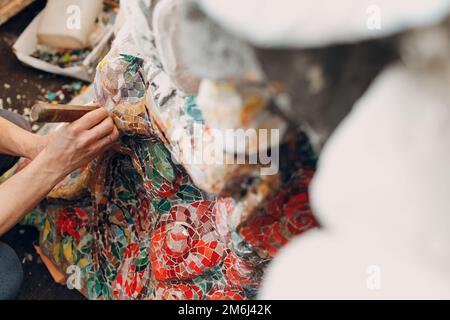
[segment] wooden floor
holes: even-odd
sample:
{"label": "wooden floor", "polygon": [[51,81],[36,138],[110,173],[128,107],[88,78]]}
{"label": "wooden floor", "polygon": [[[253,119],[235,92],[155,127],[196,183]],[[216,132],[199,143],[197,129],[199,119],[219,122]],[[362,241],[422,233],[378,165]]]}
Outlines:
{"label": "wooden floor", "polygon": [[35,0],[0,0],[0,26],[18,13]]}

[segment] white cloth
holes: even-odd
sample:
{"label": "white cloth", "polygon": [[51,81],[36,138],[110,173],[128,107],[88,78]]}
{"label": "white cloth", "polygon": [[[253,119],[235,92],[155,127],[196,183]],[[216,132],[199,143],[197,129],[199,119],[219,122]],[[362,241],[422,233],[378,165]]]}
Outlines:
{"label": "white cloth", "polygon": [[318,171],[311,188],[311,199],[313,208],[324,228],[296,239],[285,247],[273,261],[266,274],[260,297],[266,299],[293,298],[355,298],[359,299],[424,298],[450,298],[450,147],[450,102],[445,95],[437,96],[420,76],[409,71],[403,66],[393,66],[383,72],[326,144],[320,159]]}
{"label": "white cloth", "polygon": [[355,42],[365,39],[383,37],[413,27],[425,26],[436,23],[448,14],[450,7],[450,0],[341,0],[337,1],[303,0],[230,0],[223,1],[211,0],[196,0],[207,14],[225,28],[253,44],[262,47],[314,47],[343,42]]}

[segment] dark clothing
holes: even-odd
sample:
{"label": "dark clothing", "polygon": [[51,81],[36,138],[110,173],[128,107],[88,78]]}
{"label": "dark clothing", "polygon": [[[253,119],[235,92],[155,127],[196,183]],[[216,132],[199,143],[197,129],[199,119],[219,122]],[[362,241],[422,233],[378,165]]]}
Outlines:
{"label": "dark clothing", "polygon": [[[18,295],[23,278],[23,270],[19,259],[12,248],[1,242],[0,243],[0,300],[13,299]],[[0,110],[0,117],[1,117],[10,121],[24,129],[31,131],[30,125],[28,123],[24,118],[17,114],[1,109]],[[18,162],[19,157],[0,154],[0,176],[2,175]]]}
{"label": "dark clothing", "polygon": [[17,157],[6,155],[1,155],[0,153],[0,176],[2,176],[4,174],[17,163],[20,158],[21,157]]}
{"label": "dark clothing", "polygon": [[0,243],[0,300],[8,300],[16,298],[20,290],[23,279],[23,271],[21,263],[19,259],[12,248],[1,242]]}

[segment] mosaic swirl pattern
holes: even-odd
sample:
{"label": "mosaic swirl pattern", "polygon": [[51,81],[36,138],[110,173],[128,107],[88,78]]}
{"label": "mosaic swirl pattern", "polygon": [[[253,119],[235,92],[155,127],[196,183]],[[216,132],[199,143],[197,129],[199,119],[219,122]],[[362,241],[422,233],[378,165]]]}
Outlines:
{"label": "mosaic swirl pattern", "polygon": [[[282,179],[282,187],[272,193],[258,208],[248,212],[242,199],[207,194],[195,186],[185,169],[172,161],[171,153],[160,139],[161,132],[156,132],[143,106],[145,85],[139,74],[143,62],[126,54],[118,58],[102,62],[98,69],[97,96],[105,105],[113,101],[112,114],[122,133],[120,146],[96,159],[93,163],[73,173],[61,187],[74,184],[83,178],[84,191],[76,189],[77,195],[83,194],[88,196],[71,197],[66,187],[63,198],[57,187],[53,192],[55,196],[47,199],[27,217],[25,222],[39,228],[41,248],[63,273],[72,265],[80,267],[82,278],[81,292],[91,299],[251,299],[255,297],[266,265],[276,253],[290,238],[317,225],[309,207],[307,187],[314,171],[314,161],[307,140],[299,136],[292,150],[294,160],[289,170],[293,173]],[[196,97],[186,97],[186,106],[192,106]],[[122,83],[111,83],[111,77],[121,79]],[[126,82],[141,81],[140,85]]]}

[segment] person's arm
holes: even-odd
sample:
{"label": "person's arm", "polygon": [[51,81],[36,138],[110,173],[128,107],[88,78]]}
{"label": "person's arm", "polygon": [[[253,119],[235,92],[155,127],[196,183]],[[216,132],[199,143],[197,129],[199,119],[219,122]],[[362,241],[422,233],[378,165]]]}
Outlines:
{"label": "person's arm", "polygon": [[47,137],[34,134],[24,129],[23,129],[9,121],[0,117],[0,154],[4,154],[23,157],[30,159],[34,159],[45,146],[47,143]]}
{"label": "person's arm", "polygon": [[86,164],[115,143],[119,135],[116,127],[104,108],[100,108],[87,114],[80,119],[70,124],[66,124],[49,136],[47,145],[28,166],[0,185],[0,236],[16,224],[46,196],[56,184],[72,171]]}

